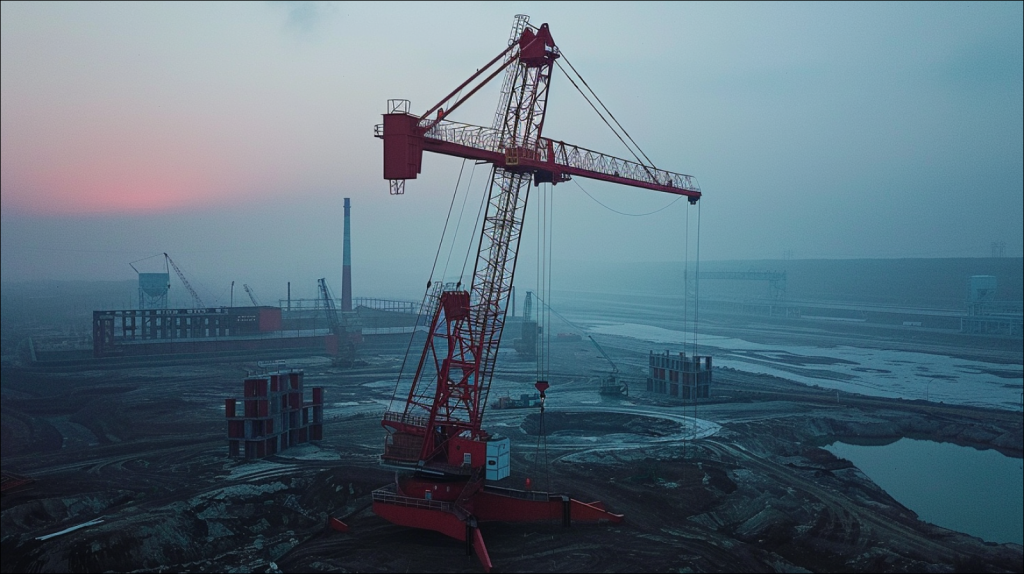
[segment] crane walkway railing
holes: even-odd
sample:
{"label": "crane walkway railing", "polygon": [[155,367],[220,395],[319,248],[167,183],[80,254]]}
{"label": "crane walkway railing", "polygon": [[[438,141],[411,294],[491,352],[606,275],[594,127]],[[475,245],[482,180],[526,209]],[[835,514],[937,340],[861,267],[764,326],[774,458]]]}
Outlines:
{"label": "crane walkway railing", "polygon": [[527,491],[502,487],[490,486],[485,485],[482,491],[494,494],[517,499],[530,501],[543,502],[547,502],[553,499],[560,500],[565,496],[545,492]]}
{"label": "crane walkway railing", "polygon": [[415,498],[397,494],[395,485],[391,484],[372,491],[372,501],[415,508],[419,508],[452,512],[454,505],[450,502],[441,501],[423,498]]}
{"label": "crane walkway railing", "polygon": [[[552,164],[570,170],[580,170],[575,174],[586,177],[586,172],[648,184],[673,188],[688,192],[701,193],[696,177],[690,175],[671,172],[636,162],[612,156],[560,141],[542,138],[516,145],[496,129],[445,120],[439,121],[424,119],[420,125],[425,128],[433,124],[424,134],[424,139],[456,145],[503,156],[506,164],[513,166],[524,160]],[[375,136],[383,139],[383,123],[375,126]]]}
{"label": "crane walkway railing", "polygon": [[386,411],[382,420],[402,423],[406,425],[423,428],[427,428],[429,421],[429,417],[418,415],[412,415],[400,412],[392,411]]}
{"label": "crane walkway railing", "polygon": [[701,192],[694,176],[666,171],[563,142],[544,138],[514,146],[508,138],[502,138],[499,131],[489,128],[444,120],[437,123],[425,133],[425,138],[446,142],[491,152],[504,154],[508,163],[512,164],[521,159],[543,162],[551,161],[549,156],[553,153],[553,164],[651,184],[674,187],[693,192]]}

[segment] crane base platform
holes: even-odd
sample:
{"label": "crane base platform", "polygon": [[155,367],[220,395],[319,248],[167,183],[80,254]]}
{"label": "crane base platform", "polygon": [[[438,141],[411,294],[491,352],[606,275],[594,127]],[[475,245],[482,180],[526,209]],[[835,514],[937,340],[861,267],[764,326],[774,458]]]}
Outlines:
{"label": "crane base platform", "polygon": [[[561,520],[564,526],[571,526],[573,522],[602,523],[618,523],[623,521],[623,515],[608,512],[600,502],[585,503],[566,495],[489,486],[471,482],[457,483],[411,479],[405,483],[406,489],[400,488],[398,482],[373,491],[373,513],[397,525],[436,531],[466,543],[467,554],[474,551],[487,572],[493,567],[478,526],[482,522],[536,522]],[[414,492],[423,494],[419,496],[409,496]]]}

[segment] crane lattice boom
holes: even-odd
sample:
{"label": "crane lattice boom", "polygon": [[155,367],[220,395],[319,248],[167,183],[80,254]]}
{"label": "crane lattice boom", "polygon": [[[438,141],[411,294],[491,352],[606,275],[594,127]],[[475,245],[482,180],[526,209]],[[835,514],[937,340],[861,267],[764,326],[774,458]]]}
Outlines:
{"label": "crane lattice boom", "polygon": [[[476,522],[491,520],[541,520],[561,516],[566,524],[574,520],[619,522],[623,516],[607,512],[599,503],[585,504],[562,495],[516,491],[484,485],[484,480],[499,480],[508,476],[508,439],[498,440],[481,428],[514,276],[530,187],[543,183],[558,184],[580,176],[685,196],[694,204],[702,194],[694,178],[542,137],[553,64],[561,55],[546,24],[530,27],[526,16],[517,16],[508,47],[421,117],[410,113],[408,100],[389,100],[383,123],[375,128],[375,135],[384,141],[384,178],[391,180],[391,194],[404,193],[404,181],[419,175],[424,150],[490,163],[492,167],[476,261],[469,290],[447,285],[430,295],[430,327],[406,399],[384,413],[382,424],[388,432],[381,462],[414,472],[373,493],[373,512],[397,524],[436,530],[468,543],[488,570],[491,564]],[[453,122],[447,116],[503,70],[505,75],[494,120],[491,128]],[[547,381],[537,381],[542,397]]]}
{"label": "crane lattice boom", "polygon": [[[696,179],[690,175],[671,172],[591,150],[561,141],[542,138],[524,145],[512,145],[508,139],[501,136],[500,130],[445,120],[439,122],[417,121],[418,117],[410,115],[411,123],[415,122],[422,134],[418,136],[411,135],[409,145],[418,152],[426,151],[491,163],[509,169],[532,173],[535,183],[549,182],[555,184],[569,181],[573,175],[686,196],[694,200],[700,198],[700,188]],[[385,178],[397,180],[415,179],[419,172],[420,163],[417,159],[415,172],[410,168],[405,171],[386,171]],[[386,116],[385,123],[377,125],[377,135],[383,139],[388,121]],[[431,126],[423,132],[426,125]]]}
{"label": "crane lattice boom", "polygon": [[247,284],[243,284],[243,288],[249,297],[253,305],[258,307],[260,305],[253,291]]}
{"label": "crane lattice boom", "polygon": [[[392,194],[404,191],[404,180],[416,178],[421,168],[423,150],[492,163],[491,179],[479,248],[470,291],[446,291],[440,295],[435,316],[402,412],[389,412],[382,423],[391,432],[384,456],[391,463],[421,466],[435,463],[449,468],[456,457],[449,444],[455,437],[476,442],[487,437],[480,427],[512,282],[530,185],[565,182],[575,175],[685,196],[694,204],[702,194],[694,177],[667,171],[542,137],[552,66],[560,54],[546,24],[534,29],[518,18],[508,47],[421,117],[410,113],[407,100],[392,100],[375,135],[384,140],[384,177],[392,181]],[[493,128],[452,122],[446,117],[504,69],[506,73]],[[489,74],[475,86],[470,85],[485,74]]]}
{"label": "crane lattice boom", "polygon": [[170,258],[168,254],[164,253],[166,260],[174,270],[184,286],[191,296],[193,300],[194,308],[201,309],[206,307],[199,296],[189,283],[184,274],[174,261]]}

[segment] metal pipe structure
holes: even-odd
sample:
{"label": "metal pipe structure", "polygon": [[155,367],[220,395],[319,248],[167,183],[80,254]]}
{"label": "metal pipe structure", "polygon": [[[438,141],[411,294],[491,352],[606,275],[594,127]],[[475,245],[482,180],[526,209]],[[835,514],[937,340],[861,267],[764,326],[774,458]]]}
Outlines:
{"label": "metal pipe structure", "polygon": [[343,270],[342,285],[341,308],[341,312],[352,312],[351,267],[351,238],[350,215],[350,198],[344,198],[344,228],[343,251]]}

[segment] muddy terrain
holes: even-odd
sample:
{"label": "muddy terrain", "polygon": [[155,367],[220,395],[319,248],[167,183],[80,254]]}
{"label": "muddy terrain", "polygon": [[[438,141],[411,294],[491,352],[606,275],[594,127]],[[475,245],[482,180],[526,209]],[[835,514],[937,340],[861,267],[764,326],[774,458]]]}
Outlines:
{"label": "muddy terrain", "polygon": [[[1024,567],[1024,547],[991,543],[922,522],[851,464],[819,447],[839,438],[921,438],[994,449],[1020,458],[1024,434],[1020,412],[844,395],[774,377],[716,368],[714,400],[694,408],[672,405],[646,395],[638,381],[629,397],[601,398],[596,386],[603,368],[585,344],[552,346],[552,389],[543,422],[537,409],[487,410],[486,427],[513,440],[513,474],[501,484],[519,489],[529,477],[536,488],[568,493],[584,501],[600,500],[626,520],[620,525],[486,524],[481,529],[497,571],[587,571],[658,572],[699,571],[1020,572]],[[460,543],[435,533],[409,530],[383,521],[370,511],[370,492],[394,479],[377,461],[385,437],[379,419],[390,398],[404,348],[364,355],[360,365],[342,370],[319,358],[304,360],[305,385],[326,387],[325,440],[254,462],[228,458],[222,399],[241,395],[242,379],[256,364],[195,364],[110,371],[48,373],[7,366],[2,371],[3,470],[35,481],[2,497],[2,571],[170,571],[481,571],[480,563]],[[492,396],[530,389],[530,367],[511,356],[501,358]],[[616,361],[641,363],[646,357],[632,349],[607,345]],[[352,528],[344,534],[326,528],[328,516],[339,517]],[[56,537],[38,539],[92,521],[98,521]]]}

